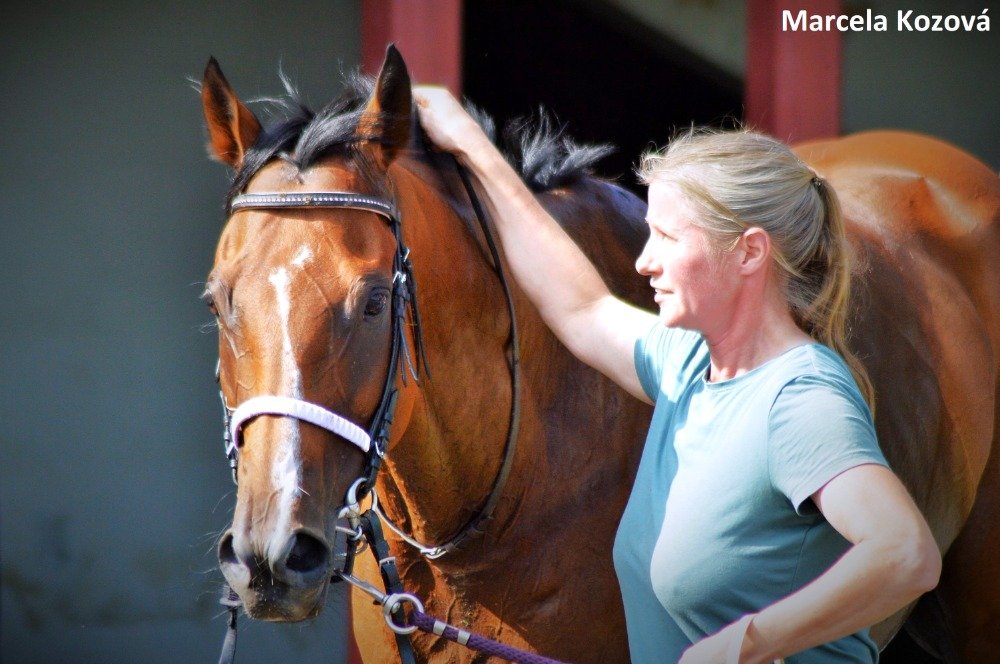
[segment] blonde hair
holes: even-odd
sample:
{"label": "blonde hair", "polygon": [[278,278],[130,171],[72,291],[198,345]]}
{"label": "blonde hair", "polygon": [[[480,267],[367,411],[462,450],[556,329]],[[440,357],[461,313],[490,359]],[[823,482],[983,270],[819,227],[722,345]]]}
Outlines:
{"label": "blonde hair", "polygon": [[702,213],[693,221],[704,228],[720,250],[731,250],[747,228],[758,227],[769,233],[775,264],[787,280],[786,299],[795,323],[815,339],[842,355],[870,407],[874,411],[874,391],[865,369],[846,343],[848,307],[851,282],[850,256],[838,199],[832,187],[796,156],[787,145],[771,137],[749,130],[722,131],[693,129],[674,138],[664,150],[644,154],[637,173],[646,186],[655,181],[673,185]]}

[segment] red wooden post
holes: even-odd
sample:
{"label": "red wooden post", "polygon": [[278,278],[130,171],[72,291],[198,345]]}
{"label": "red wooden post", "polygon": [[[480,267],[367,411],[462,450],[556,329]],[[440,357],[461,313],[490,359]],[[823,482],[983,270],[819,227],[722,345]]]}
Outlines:
{"label": "red wooden post", "polygon": [[801,141],[815,138],[836,136],[840,132],[841,34],[836,28],[828,31],[783,30],[782,12],[789,9],[795,17],[803,7],[812,15],[836,15],[842,12],[840,0],[813,0],[809,2],[793,2],[786,0],[747,0],[746,117],[748,124],[786,141]]}
{"label": "red wooden post", "polygon": [[384,57],[386,45],[394,41],[406,61],[413,82],[446,85],[456,96],[461,94],[461,18],[462,0],[363,0],[361,8],[361,58],[363,72],[377,74]]}

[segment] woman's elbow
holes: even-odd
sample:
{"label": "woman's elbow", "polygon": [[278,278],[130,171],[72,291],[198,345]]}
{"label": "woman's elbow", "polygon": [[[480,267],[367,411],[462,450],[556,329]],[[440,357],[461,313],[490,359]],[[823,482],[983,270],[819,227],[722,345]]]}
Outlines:
{"label": "woman's elbow", "polygon": [[923,553],[919,570],[915,577],[917,584],[919,593],[922,594],[931,591],[938,585],[942,570],[942,556],[933,538],[929,538],[929,540],[923,548]]}
{"label": "woman's elbow", "polygon": [[934,539],[928,529],[924,528],[922,532],[917,532],[897,543],[898,549],[895,558],[900,581],[914,597],[921,595],[934,589],[939,582],[942,566],[942,557]]}

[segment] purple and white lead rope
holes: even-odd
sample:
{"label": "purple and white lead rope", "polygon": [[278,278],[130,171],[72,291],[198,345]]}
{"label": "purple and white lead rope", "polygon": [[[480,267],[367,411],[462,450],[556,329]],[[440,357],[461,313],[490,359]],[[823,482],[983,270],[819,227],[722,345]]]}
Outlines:
{"label": "purple and white lead rope", "polygon": [[451,625],[438,620],[418,610],[413,610],[411,614],[414,625],[423,631],[440,636],[480,652],[505,659],[520,664],[566,664],[563,662],[514,648],[482,636],[459,629]]}

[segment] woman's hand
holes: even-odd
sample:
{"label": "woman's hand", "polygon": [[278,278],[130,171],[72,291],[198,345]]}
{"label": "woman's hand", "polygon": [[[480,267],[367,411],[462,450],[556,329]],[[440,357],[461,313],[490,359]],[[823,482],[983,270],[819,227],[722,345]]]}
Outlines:
{"label": "woman's hand", "polygon": [[413,91],[414,100],[417,108],[419,119],[425,131],[437,148],[460,156],[468,153],[480,142],[490,143],[480,126],[466,111],[454,96],[445,87],[431,86],[416,86]]}

